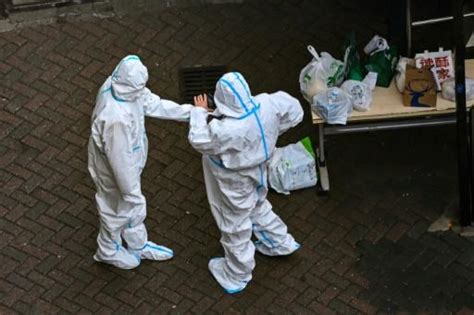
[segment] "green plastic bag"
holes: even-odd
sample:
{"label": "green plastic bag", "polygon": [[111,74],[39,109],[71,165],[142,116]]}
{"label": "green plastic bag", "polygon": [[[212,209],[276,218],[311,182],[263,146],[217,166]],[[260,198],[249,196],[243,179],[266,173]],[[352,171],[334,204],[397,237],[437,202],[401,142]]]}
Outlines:
{"label": "green plastic bag", "polygon": [[365,75],[365,71],[360,60],[360,57],[357,51],[355,38],[355,34],[351,33],[346,41],[345,48],[344,64],[345,66],[345,73],[344,75],[346,80],[351,80],[362,81]]}
{"label": "green plastic bag", "polygon": [[315,159],[315,155],[312,144],[310,137],[309,136],[299,141],[304,147],[308,153],[310,153]]}
{"label": "green plastic bag", "polygon": [[367,64],[365,65],[365,69],[369,72],[375,72],[378,74],[377,81],[377,86],[385,87],[389,86],[395,73],[395,69],[397,64],[398,58],[398,50],[395,46],[391,46],[389,49],[375,53],[369,56]]}

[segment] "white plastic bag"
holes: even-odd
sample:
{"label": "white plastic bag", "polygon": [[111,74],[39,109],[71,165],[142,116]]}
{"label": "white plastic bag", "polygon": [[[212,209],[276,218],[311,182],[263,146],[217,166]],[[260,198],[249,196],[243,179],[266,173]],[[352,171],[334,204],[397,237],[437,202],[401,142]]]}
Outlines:
{"label": "white plastic bag", "polygon": [[370,88],[364,83],[360,81],[351,80],[347,80],[342,84],[341,89],[351,96],[352,104],[354,110],[361,111],[368,111],[372,102],[372,92]]}
{"label": "white plastic bag", "polygon": [[351,96],[339,88],[333,87],[318,94],[313,97],[312,110],[320,117],[330,124],[340,124],[345,125],[348,117],[352,111],[352,103]]}
{"label": "white plastic bag", "polygon": [[301,71],[299,81],[302,94],[307,101],[311,102],[313,96],[325,90],[330,87],[340,86],[344,78],[344,64],[340,61],[332,57],[329,53],[322,52],[320,57],[313,46],[308,46],[308,50],[313,57],[313,60]]}
{"label": "white plastic bag", "polygon": [[[454,79],[449,79],[451,80],[445,81],[442,85],[442,94],[443,98],[444,98],[451,101],[455,101],[455,91],[454,89],[455,83]],[[465,89],[466,87],[466,100],[470,101],[474,99],[474,79],[470,78],[466,78]]]}
{"label": "white plastic bag", "polygon": [[301,142],[300,142],[281,148],[276,148],[268,166],[269,182],[272,188],[279,193],[288,195],[290,191],[315,186],[317,183],[316,164],[315,159],[311,153],[307,150]]}
{"label": "white plastic bag", "polygon": [[369,72],[365,77],[362,82],[366,84],[371,91],[372,91],[375,89],[378,77],[378,73],[376,72]]}
{"label": "white plastic bag", "polygon": [[404,93],[405,85],[406,72],[406,68],[407,64],[413,66],[415,66],[415,60],[404,57],[401,57],[399,61],[396,68],[396,73],[394,78],[395,82],[397,88],[400,93]]}

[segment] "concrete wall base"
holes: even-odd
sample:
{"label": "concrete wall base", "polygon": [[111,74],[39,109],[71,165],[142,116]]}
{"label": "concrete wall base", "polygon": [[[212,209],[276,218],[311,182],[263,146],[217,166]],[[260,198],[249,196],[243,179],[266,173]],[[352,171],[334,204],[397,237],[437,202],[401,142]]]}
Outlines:
{"label": "concrete wall base", "polygon": [[56,7],[38,10],[21,12],[12,12],[5,18],[0,18],[0,32],[10,31],[20,28],[30,26],[57,23],[74,20],[87,20],[99,18],[108,18],[116,16],[133,15],[139,14],[144,12],[157,11],[172,7],[185,7],[205,5],[224,4],[233,3],[240,4],[246,0],[136,0],[132,1],[128,0],[104,0],[93,3],[78,4],[55,8]]}

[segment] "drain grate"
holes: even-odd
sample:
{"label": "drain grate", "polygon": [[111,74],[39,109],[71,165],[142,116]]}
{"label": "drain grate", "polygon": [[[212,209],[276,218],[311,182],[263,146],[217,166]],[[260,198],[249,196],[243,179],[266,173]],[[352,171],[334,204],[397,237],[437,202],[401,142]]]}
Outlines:
{"label": "drain grate", "polygon": [[226,66],[196,66],[198,67],[181,68],[179,74],[180,78],[181,94],[183,102],[192,104],[194,96],[204,93],[209,93],[214,94],[216,84],[219,79],[226,71]]}

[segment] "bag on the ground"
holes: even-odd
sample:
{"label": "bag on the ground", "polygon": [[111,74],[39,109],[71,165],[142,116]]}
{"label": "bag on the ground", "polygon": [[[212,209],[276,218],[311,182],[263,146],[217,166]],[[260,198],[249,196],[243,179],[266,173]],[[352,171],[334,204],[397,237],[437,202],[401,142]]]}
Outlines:
{"label": "bag on the ground", "polygon": [[[455,100],[455,80],[453,79],[449,79],[451,80],[445,81],[442,85],[442,96],[446,99],[454,102]],[[470,78],[466,78],[465,84],[466,98],[467,101],[474,100],[474,79]]]}
{"label": "bag on the ground", "polygon": [[299,79],[301,92],[304,97],[307,101],[311,102],[313,96],[331,87],[338,86],[341,84],[344,78],[344,66],[342,62],[334,58],[328,53],[322,52],[320,57],[313,46],[308,46],[308,50],[313,57],[313,60],[301,71]]}
{"label": "bag on the ground", "polygon": [[295,144],[291,144],[282,148],[276,148],[268,166],[269,182],[272,188],[279,193],[286,194],[288,195],[291,191],[299,189],[311,187],[317,185],[317,178],[315,156],[309,137],[308,137]]}
{"label": "bag on the ground", "polygon": [[325,121],[330,124],[340,124],[345,125],[348,117],[352,111],[352,105],[351,96],[339,88],[333,87],[318,94],[313,97],[312,110],[321,118]]}
{"label": "bag on the ground", "polygon": [[359,81],[351,80],[347,80],[342,84],[341,89],[350,95],[351,97],[353,109],[357,111],[368,111],[372,102],[372,92],[368,85],[363,82]]}

